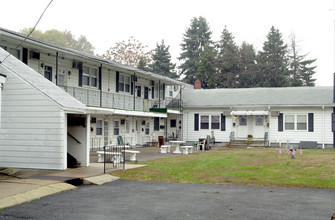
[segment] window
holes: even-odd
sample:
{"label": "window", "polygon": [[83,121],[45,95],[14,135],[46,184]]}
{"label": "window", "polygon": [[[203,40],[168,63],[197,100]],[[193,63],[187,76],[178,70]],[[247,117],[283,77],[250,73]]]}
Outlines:
{"label": "window", "polygon": [[130,76],[126,76],[124,77],[125,83],[125,92],[128,92],[129,94],[130,90]]}
{"label": "window", "polygon": [[159,122],[160,118],[159,117],[155,117],[154,120],[154,131],[159,131],[159,125],[160,127]]}
{"label": "window", "polygon": [[149,135],[150,131],[150,122],[146,122],[145,133],[147,135]]}
{"label": "window", "polygon": [[256,126],[263,126],[264,124],[264,116],[260,115],[256,115],[255,118],[255,122]]}
{"label": "window", "polygon": [[20,59],[20,50],[18,49],[13,48],[9,48],[9,51],[7,51],[18,59]]}
{"label": "window", "polygon": [[119,91],[122,91],[123,93],[124,89],[124,75],[121,75],[120,73],[119,80]]}
{"label": "window", "polygon": [[96,135],[102,135],[102,124],[103,124],[101,119],[97,119],[99,120],[96,120]]}
{"label": "window", "polygon": [[213,115],[212,117],[211,115],[211,129],[220,129],[220,116]]}
{"label": "window", "polygon": [[172,97],[173,97],[173,86],[169,86],[169,96]]}
{"label": "window", "polygon": [[57,82],[59,86],[64,86],[65,84],[65,74],[64,76],[65,70],[59,69],[59,71],[57,77]]}
{"label": "window", "polygon": [[7,47],[2,45],[0,45],[0,47],[7,51]]}
{"label": "window", "polygon": [[247,116],[239,116],[239,125],[242,126],[246,126],[247,124]]}
{"label": "window", "polygon": [[89,69],[90,71],[89,67],[85,66],[83,68],[83,77],[82,81],[83,79],[82,84],[85,86],[90,86],[90,73]]}
{"label": "window", "polygon": [[116,120],[114,122],[114,135],[119,135],[119,129],[120,121]]}
{"label": "window", "polygon": [[297,130],[307,130],[307,116],[305,115],[297,115]]}
{"label": "window", "polygon": [[98,70],[94,68],[90,69],[92,70],[91,77],[91,86],[93,87],[97,87],[97,83],[98,85],[97,80]]}
{"label": "window", "polygon": [[285,130],[295,130],[295,119],[294,115],[285,115]]}
{"label": "window", "polygon": [[45,66],[44,71],[44,77],[49,80],[52,81],[52,67],[50,66]]}
{"label": "window", "polygon": [[176,119],[171,119],[170,122],[170,126],[171,128],[175,128],[176,126]]}
{"label": "window", "polygon": [[201,116],[201,129],[209,129],[209,116],[208,115],[206,116]]}
{"label": "window", "polygon": [[136,86],[137,88],[137,97],[141,97],[141,86]]}

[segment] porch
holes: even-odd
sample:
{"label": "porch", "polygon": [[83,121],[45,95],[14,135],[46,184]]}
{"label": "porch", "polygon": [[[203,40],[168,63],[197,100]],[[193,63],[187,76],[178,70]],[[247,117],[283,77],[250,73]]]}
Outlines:
{"label": "porch", "polygon": [[131,95],[127,95],[109,92],[101,92],[103,91],[75,87],[65,86],[62,87],[65,91],[84,104],[88,106],[106,107],[109,108],[127,110],[133,110],[138,111],[149,112],[153,109],[170,109],[181,110],[181,99],[175,99],[167,97],[163,100],[151,100],[140,97],[138,97]]}

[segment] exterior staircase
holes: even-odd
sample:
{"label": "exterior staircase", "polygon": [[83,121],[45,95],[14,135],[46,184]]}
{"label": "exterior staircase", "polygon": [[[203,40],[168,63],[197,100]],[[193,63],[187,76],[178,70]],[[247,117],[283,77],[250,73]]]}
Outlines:
{"label": "exterior staircase", "polygon": [[269,147],[268,145],[268,141],[264,141],[263,139],[258,139],[260,140],[231,140],[229,147],[232,148],[241,148],[254,147],[254,148],[258,147],[260,148]]}

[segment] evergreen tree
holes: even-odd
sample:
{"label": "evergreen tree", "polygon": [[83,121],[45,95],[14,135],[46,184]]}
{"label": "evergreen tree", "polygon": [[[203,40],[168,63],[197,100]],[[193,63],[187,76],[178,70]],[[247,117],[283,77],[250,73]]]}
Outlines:
{"label": "evergreen tree", "polygon": [[316,60],[317,59],[309,60],[305,60],[306,55],[308,54],[301,55],[299,54],[299,50],[296,39],[294,34],[293,33],[290,37],[290,56],[289,54],[290,62],[290,72],[291,86],[315,86],[315,79],[312,78],[315,72],[315,70],[316,66],[311,66]]}
{"label": "evergreen tree", "polygon": [[216,57],[217,53],[214,47],[213,47],[208,44],[206,44],[203,52],[201,53],[199,58],[197,62],[197,69],[196,78],[202,81],[202,88],[208,89],[211,88],[216,88],[217,86],[216,71]]}
{"label": "evergreen tree", "polygon": [[239,57],[240,71],[238,79],[238,87],[242,88],[257,87],[259,81],[257,73],[257,57],[256,52],[252,44],[248,44],[245,42],[243,42],[239,50]]}
{"label": "evergreen tree", "polygon": [[151,71],[151,69],[149,68],[147,63],[145,59],[141,58],[140,59],[137,66],[138,69],[146,71]]}
{"label": "evergreen tree", "polygon": [[233,88],[238,86],[240,68],[239,63],[239,49],[234,40],[234,36],[228,31],[226,26],[222,32],[221,38],[218,44],[218,56],[217,60],[218,64],[218,79],[220,83],[219,87]]}
{"label": "evergreen tree", "polygon": [[184,35],[183,40],[181,44],[182,53],[178,59],[183,63],[179,67],[181,70],[181,74],[185,76],[184,81],[188,83],[193,84],[195,80],[195,75],[197,71],[197,62],[201,53],[204,49],[205,45],[209,43],[212,43],[211,38],[212,33],[206,20],[203,16],[198,18],[194,18],[191,20],[191,24]]}
{"label": "evergreen tree", "polygon": [[260,73],[259,71],[261,81],[259,86],[266,87],[282,87],[289,86],[289,77],[288,62],[287,45],[283,42],[282,38],[282,34],[276,29],[272,26],[270,31],[267,36],[267,41],[265,41],[263,47],[263,51],[259,52],[259,61]]}
{"label": "evergreen tree", "polygon": [[176,65],[171,63],[171,56],[169,50],[169,46],[164,45],[164,40],[162,40],[161,44],[156,44],[156,48],[153,53],[152,58],[153,63],[150,66],[150,71],[154,73],[168,77],[174,79],[178,78],[178,76],[175,71],[175,69]]}

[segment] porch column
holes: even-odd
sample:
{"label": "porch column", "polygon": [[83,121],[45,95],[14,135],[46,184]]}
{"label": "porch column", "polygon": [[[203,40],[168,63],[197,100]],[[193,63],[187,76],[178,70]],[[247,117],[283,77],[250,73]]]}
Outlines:
{"label": "porch column", "polygon": [[87,114],[86,123],[86,133],[87,133],[86,137],[86,141],[85,158],[85,162],[84,166],[88,166],[87,167],[90,165],[90,150],[91,146],[90,148],[91,140],[90,142],[91,138],[90,136],[91,132],[91,128],[90,130],[91,126],[90,124],[91,120],[91,115],[89,114]]}

